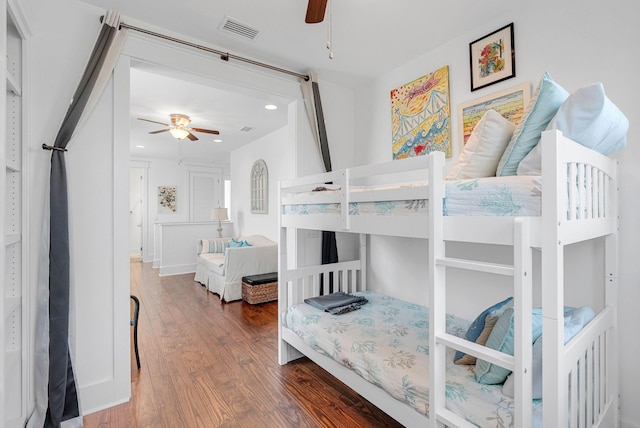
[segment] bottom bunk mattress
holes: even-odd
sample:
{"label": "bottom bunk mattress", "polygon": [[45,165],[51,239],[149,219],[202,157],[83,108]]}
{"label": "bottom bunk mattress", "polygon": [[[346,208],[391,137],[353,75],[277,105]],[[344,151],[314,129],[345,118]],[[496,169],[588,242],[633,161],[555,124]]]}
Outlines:
{"label": "bottom bunk mattress", "polygon": [[[383,389],[394,398],[407,403],[419,412],[428,416],[429,387],[429,317],[428,308],[371,291],[353,293],[364,296],[369,302],[358,310],[340,315],[331,315],[307,304],[293,305],[283,315],[284,327],[288,328],[314,349],[347,367],[374,385]],[[453,364],[453,350],[448,349],[446,387],[447,408],[475,425],[482,427],[508,427],[514,425],[514,400],[502,394],[502,385],[486,385],[476,382],[472,366]],[[470,323],[458,317],[447,315],[447,329],[449,333],[463,337]],[[541,426],[542,405],[540,400],[533,400],[534,426]]]}

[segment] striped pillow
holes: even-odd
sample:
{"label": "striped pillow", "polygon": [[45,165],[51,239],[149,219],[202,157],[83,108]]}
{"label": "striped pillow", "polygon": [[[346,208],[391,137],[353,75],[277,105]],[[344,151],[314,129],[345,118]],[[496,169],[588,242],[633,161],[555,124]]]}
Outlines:
{"label": "striped pillow", "polygon": [[200,250],[199,254],[208,253],[223,253],[229,245],[228,239],[213,238],[215,239],[204,239],[200,240]]}

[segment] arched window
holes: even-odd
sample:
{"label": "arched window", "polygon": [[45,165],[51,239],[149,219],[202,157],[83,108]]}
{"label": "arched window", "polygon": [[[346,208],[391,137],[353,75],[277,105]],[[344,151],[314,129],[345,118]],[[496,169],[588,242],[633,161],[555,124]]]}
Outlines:
{"label": "arched window", "polygon": [[251,213],[266,214],[268,213],[268,173],[266,163],[261,158],[253,164],[251,171]]}

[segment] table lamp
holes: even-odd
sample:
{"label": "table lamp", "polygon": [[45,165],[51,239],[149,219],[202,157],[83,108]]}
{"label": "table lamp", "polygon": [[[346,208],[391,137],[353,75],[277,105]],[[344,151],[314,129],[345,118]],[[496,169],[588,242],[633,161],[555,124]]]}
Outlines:
{"label": "table lamp", "polygon": [[211,216],[211,220],[216,221],[217,219],[218,223],[218,227],[217,229],[219,238],[222,238],[222,228],[221,221],[224,220],[228,220],[228,213],[227,208],[213,208],[212,211]]}

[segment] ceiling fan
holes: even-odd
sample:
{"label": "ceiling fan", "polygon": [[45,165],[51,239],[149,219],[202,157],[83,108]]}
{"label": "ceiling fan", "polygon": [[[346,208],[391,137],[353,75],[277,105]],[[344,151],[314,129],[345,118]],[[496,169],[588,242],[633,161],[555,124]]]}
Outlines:
{"label": "ceiling fan", "polygon": [[171,123],[169,124],[164,123],[142,118],[137,118],[140,120],[162,125],[168,128],[149,132],[149,134],[156,134],[169,131],[176,139],[181,140],[186,137],[192,141],[199,140],[192,132],[198,132],[219,135],[219,131],[201,128],[193,128],[189,127],[191,120],[188,116],[181,114],[171,114],[170,119]]}
{"label": "ceiling fan", "polygon": [[305,20],[306,23],[310,24],[322,22],[324,18],[327,2],[327,0],[308,0],[308,5]]}

